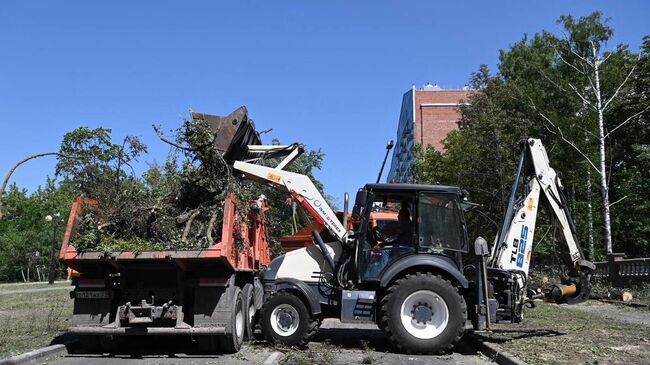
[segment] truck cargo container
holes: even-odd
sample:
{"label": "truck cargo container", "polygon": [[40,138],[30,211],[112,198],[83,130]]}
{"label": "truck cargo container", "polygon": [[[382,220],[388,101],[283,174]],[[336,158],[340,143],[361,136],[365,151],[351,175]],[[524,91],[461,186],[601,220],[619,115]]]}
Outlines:
{"label": "truck cargo container", "polygon": [[[70,293],[75,303],[69,332],[78,334],[84,346],[96,349],[113,346],[116,340],[126,336],[171,335],[192,337],[203,350],[223,352],[237,352],[246,337],[252,336],[252,321],[256,312],[262,307],[263,289],[258,274],[270,261],[264,216],[267,206],[263,197],[254,202],[238,202],[233,194],[229,194],[224,201],[220,241],[198,250],[133,251],[105,252],[90,251],[80,252],[73,245],[73,238],[81,221],[84,207],[97,204],[94,200],[79,196],[73,202],[59,258],[63,264],[78,273],[73,279],[74,290]],[[239,204],[252,204],[245,222],[237,222],[237,212]]]}

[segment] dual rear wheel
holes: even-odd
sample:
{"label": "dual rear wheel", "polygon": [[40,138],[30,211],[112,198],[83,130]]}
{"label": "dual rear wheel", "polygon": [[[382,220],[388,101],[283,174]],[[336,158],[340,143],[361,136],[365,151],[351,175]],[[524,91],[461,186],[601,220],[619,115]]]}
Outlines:
{"label": "dual rear wheel", "polygon": [[233,296],[230,324],[231,329],[226,335],[216,336],[203,336],[197,339],[199,346],[202,350],[210,352],[234,353],[239,351],[245,339],[253,339],[254,319],[256,313],[256,309],[254,299],[254,286],[251,284],[245,284],[242,290],[237,287]]}

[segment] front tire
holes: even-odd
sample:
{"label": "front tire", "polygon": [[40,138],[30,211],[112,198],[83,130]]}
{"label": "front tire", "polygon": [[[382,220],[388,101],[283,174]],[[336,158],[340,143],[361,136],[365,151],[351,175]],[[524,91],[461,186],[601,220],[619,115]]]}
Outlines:
{"label": "front tire", "polygon": [[316,333],[318,328],[319,322],[317,318],[312,318],[306,306],[302,300],[293,294],[286,292],[281,292],[270,297],[262,307],[261,320],[262,330],[267,340],[272,343],[281,343],[288,346],[304,347]]}
{"label": "front tire", "polygon": [[448,281],[439,276],[435,276],[430,273],[415,273],[398,280],[388,290],[381,303],[381,328],[389,338],[392,344],[402,351],[414,354],[422,354],[439,353],[449,350],[462,337],[467,316],[466,303],[456,288]]}

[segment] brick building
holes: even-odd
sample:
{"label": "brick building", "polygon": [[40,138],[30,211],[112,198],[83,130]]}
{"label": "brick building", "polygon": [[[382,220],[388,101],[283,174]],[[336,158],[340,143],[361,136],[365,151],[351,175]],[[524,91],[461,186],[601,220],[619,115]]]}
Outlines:
{"label": "brick building", "polygon": [[443,149],[442,141],[451,130],[458,128],[459,115],[458,106],[467,100],[471,91],[467,88],[460,90],[445,90],[436,85],[428,84],[420,89],[412,88],[403,95],[396,140],[387,181],[394,180],[400,182],[413,182],[412,163],[414,159],[414,147],[416,143],[425,146],[430,145],[439,150]]}

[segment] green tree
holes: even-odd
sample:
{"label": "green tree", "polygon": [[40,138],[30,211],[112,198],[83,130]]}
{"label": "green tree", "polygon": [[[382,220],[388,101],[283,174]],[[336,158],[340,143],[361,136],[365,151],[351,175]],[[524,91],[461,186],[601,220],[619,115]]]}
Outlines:
{"label": "green tree", "polygon": [[[559,21],[567,33],[563,38],[547,32],[525,37],[500,53],[499,73],[492,77],[483,65],[472,77],[473,94],[468,104],[460,107],[461,115],[460,129],[449,134],[445,142],[445,153],[421,148],[414,169],[419,182],[456,184],[469,190],[473,201],[483,204],[470,220],[470,231],[484,235],[501,222],[517,158],[517,142],[522,138],[531,136],[543,139],[554,168],[561,173],[571,210],[576,221],[581,242],[592,242],[602,236],[604,244],[601,251],[590,250],[592,258],[600,252],[611,252],[613,246],[635,254],[650,252],[647,242],[647,222],[638,209],[643,209],[643,184],[648,184],[644,147],[648,142],[648,42],[647,37],[641,55],[634,54],[624,44],[606,52],[606,43],[614,32],[598,12],[576,20],[571,17],[561,17]],[[613,237],[619,241],[609,245],[606,212],[610,206],[616,213],[612,222],[618,230]],[[591,199],[591,185],[603,187],[603,175],[606,183],[601,191],[601,199]],[[603,140],[606,142],[605,165],[601,164]],[[643,243],[635,251],[626,246],[632,242]],[[592,211],[603,211],[602,219],[593,219]]]}

